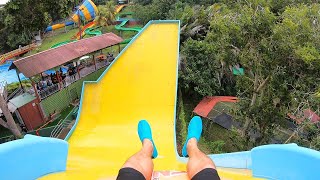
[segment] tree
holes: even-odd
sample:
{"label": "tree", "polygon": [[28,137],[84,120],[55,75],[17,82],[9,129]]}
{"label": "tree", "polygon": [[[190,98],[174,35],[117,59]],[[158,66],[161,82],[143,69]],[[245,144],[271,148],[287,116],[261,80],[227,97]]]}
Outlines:
{"label": "tree", "polygon": [[181,29],[180,33],[181,35],[180,39],[182,43],[183,42],[190,37],[193,39],[199,40],[203,40],[207,33],[209,28],[211,17],[212,19],[211,7],[207,8],[204,6],[195,6],[191,7],[191,6],[185,3],[179,1],[172,6],[174,7],[170,9],[168,15],[167,13],[167,18],[170,19],[179,19],[181,22]]}
{"label": "tree", "polygon": [[152,3],[152,0],[134,0],[134,3],[142,5],[147,5]]}
{"label": "tree", "polygon": [[[4,20],[5,22],[5,12],[3,8],[0,8],[0,48],[1,49],[5,48],[6,43],[4,42],[6,41],[1,41],[2,40],[6,38],[7,34],[6,35]],[[1,54],[2,49],[0,52]]]}
{"label": "tree", "polygon": [[144,6],[139,4],[133,6],[133,10],[135,18],[140,20],[144,24],[151,20],[153,20],[166,19],[169,13],[170,9],[172,9],[174,4],[175,4],[175,1],[169,0],[153,0],[152,3],[148,3],[148,4]]}
{"label": "tree", "polygon": [[45,8],[43,4],[35,0],[26,0],[24,1],[20,0],[15,1],[9,1],[5,6],[5,31],[7,31],[8,35],[5,40],[6,44],[12,48],[15,48],[21,45],[29,44],[31,39],[33,35],[32,33],[41,29],[43,29],[48,25],[49,21],[49,13],[45,12]]}
{"label": "tree", "polygon": [[219,76],[219,71],[220,65],[218,60],[217,62],[214,52],[213,45],[206,42],[196,41],[197,40],[188,39],[184,44],[182,49],[182,53],[184,57],[188,57],[187,59],[183,58],[181,63],[182,65],[182,70],[180,74],[180,81],[183,88],[187,91],[193,91],[202,96],[214,95],[220,93],[219,78],[216,76]]}
{"label": "tree", "polygon": [[68,17],[72,11],[74,7],[80,3],[79,0],[60,0],[56,1],[44,0],[17,0],[15,1],[9,1],[0,11],[0,32],[1,30],[0,37],[1,46],[9,50],[16,49],[20,45],[25,45],[31,43],[33,36],[33,32],[36,32],[40,30],[44,30],[52,21],[63,19]]}
{"label": "tree", "polygon": [[95,21],[101,26],[107,26],[113,24],[113,23],[115,19],[115,7],[113,1],[109,1],[105,4],[107,5],[101,5],[98,7],[99,13],[97,17],[96,15]]}
{"label": "tree", "polygon": [[57,0],[51,1],[45,0],[41,0],[41,1],[37,3],[43,3],[45,9],[44,10],[48,13],[50,17],[53,22],[58,20],[62,20],[69,17],[71,15],[72,11],[81,1],[77,0]]}
{"label": "tree", "polygon": [[[214,13],[214,16],[207,15],[210,22],[210,28],[204,39],[186,40],[182,48],[182,52],[185,58],[183,62],[184,72],[181,77],[184,89],[195,92],[203,96],[210,95],[228,94],[225,90],[234,86],[232,82],[236,81],[236,88],[240,102],[234,115],[235,119],[244,123],[242,134],[249,139],[254,131],[260,135],[255,140],[256,145],[268,143],[274,134],[277,126],[282,125],[287,113],[294,109],[296,101],[309,98],[318,90],[319,74],[319,57],[316,49],[319,49],[319,23],[318,4],[290,6],[285,9],[284,13],[279,16],[271,11],[268,3],[262,4],[235,2],[228,7],[220,3],[220,8],[214,8],[206,13]],[[239,65],[245,69],[245,75],[237,77],[232,75],[232,67]],[[224,78],[230,80],[224,86],[220,85]],[[216,66],[207,65],[208,61]]]}
{"label": "tree", "polygon": [[0,119],[0,125],[8,129],[13,133],[15,137],[20,138],[22,137],[22,135],[15,122],[9,110],[6,102],[3,96],[1,94],[0,97],[0,108],[2,111],[7,121],[6,121],[1,118]]}

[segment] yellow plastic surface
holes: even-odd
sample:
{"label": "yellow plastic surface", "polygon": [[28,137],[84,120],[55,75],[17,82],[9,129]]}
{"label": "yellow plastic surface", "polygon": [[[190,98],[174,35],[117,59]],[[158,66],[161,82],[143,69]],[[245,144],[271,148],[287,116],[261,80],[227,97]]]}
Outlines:
{"label": "yellow plastic surface", "polygon": [[119,5],[116,7],[115,14],[116,14],[120,12],[125,6],[126,5]]}
{"label": "yellow plastic surface", "polygon": [[[175,146],[174,131],[176,87],[178,48],[179,27],[178,23],[162,23],[158,24],[151,24],[129,47],[118,59],[101,79],[98,83],[85,84],[84,95],[82,98],[82,105],[78,123],[74,132],[69,140],[69,152],[66,172],[51,174],[40,179],[72,179],[76,180],[83,179],[104,179],[115,179],[119,170],[127,158],[139,150],[141,146],[137,132],[137,125],[139,120],[144,119],[148,120],[152,128],[154,140],[160,155],[154,160],[155,170],[169,170],[186,171],[186,165],[178,162],[176,157]],[[222,179],[251,179],[251,172],[247,170],[236,171],[224,169],[219,170]]]}
{"label": "yellow plastic surface", "polygon": [[52,30],[55,30],[61,28],[65,26],[65,24],[54,24],[56,25],[52,25]]}

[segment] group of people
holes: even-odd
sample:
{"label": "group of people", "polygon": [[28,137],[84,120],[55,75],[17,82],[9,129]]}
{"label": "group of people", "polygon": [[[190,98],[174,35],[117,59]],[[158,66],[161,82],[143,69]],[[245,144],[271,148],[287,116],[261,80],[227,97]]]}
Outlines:
{"label": "group of people", "polygon": [[54,82],[53,82],[51,78],[46,78],[48,79],[42,78],[42,80],[37,83],[37,89],[41,91],[44,90],[49,87],[53,85],[53,84],[57,84]]}
{"label": "group of people", "polygon": [[76,68],[73,66],[69,66],[68,71],[67,72],[71,80],[75,80],[76,77],[75,76],[77,72]]}
{"label": "group of people", "polygon": [[107,61],[110,61],[111,62],[115,59],[113,54],[108,52],[107,57]]}
{"label": "group of people", "polygon": [[60,68],[60,70],[55,73],[51,73],[50,75],[46,77],[42,77],[42,80],[37,83],[37,89],[41,91],[46,89],[51,86],[55,84],[58,84],[60,82],[64,82],[62,81],[66,78],[66,74],[63,73],[62,68]]}
{"label": "group of people", "polygon": [[[50,77],[42,77],[42,79],[41,81],[37,83],[37,89],[40,91],[44,90],[49,87],[60,82],[64,82],[62,83],[65,84],[65,81],[64,81],[67,75],[69,76],[71,80],[75,80],[76,79],[77,69],[72,65],[71,64],[68,68],[67,72],[65,75],[63,72],[62,68],[60,67],[59,71],[55,72],[57,73],[52,73],[48,76]],[[106,57],[108,62],[111,62],[115,59],[113,54],[108,52],[107,57]]]}

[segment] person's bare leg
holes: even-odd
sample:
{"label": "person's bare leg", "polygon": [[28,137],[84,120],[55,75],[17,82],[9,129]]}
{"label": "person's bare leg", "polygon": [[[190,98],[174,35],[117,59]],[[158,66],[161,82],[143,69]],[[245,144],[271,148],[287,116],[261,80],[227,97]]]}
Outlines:
{"label": "person's bare leg", "polygon": [[146,180],[150,180],[152,175],[154,165],[152,160],[153,146],[152,142],[148,139],[144,139],[143,141],[143,145],[141,150],[129,158],[122,167],[123,168],[132,168],[142,173]]}
{"label": "person's bare leg", "polygon": [[192,179],[196,174],[205,169],[208,168],[216,169],[214,162],[207,156],[202,152],[199,149],[197,145],[197,141],[196,138],[192,138],[188,141],[187,146],[187,150],[189,158],[187,166],[187,172],[190,179]]}

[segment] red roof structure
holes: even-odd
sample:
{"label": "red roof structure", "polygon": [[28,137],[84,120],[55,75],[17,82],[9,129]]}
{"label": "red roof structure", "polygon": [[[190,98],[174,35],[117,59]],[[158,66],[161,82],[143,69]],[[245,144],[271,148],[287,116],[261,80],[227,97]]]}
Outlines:
{"label": "red roof structure", "polygon": [[288,112],[288,116],[298,124],[300,124],[307,119],[311,121],[312,123],[316,123],[320,122],[320,117],[314,112],[310,109],[305,109],[303,112],[303,117],[299,118],[289,113]]}
{"label": "red roof structure", "polygon": [[240,123],[233,120],[232,116],[230,114],[229,116],[229,111],[232,107],[235,102],[238,102],[238,99],[236,97],[228,96],[215,96],[213,97],[205,97],[196,107],[193,111],[193,112],[214,122],[225,128],[230,130],[233,127],[239,128],[240,127]]}
{"label": "red roof structure", "polygon": [[24,74],[28,78],[41,73],[49,69],[62,65],[67,62],[83,56],[111,46],[116,45],[123,41],[122,38],[112,33],[107,33],[102,35],[84,39],[74,42],[63,45],[56,48],[47,50],[24,58],[18,60],[13,62],[13,64],[10,69],[18,68],[19,71]]}
{"label": "red roof structure", "polygon": [[203,117],[207,117],[210,112],[218,102],[238,102],[238,99],[236,97],[230,96],[206,96],[208,97],[204,97],[202,101],[197,105],[193,111],[194,113],[198,114],[198,115]]}

